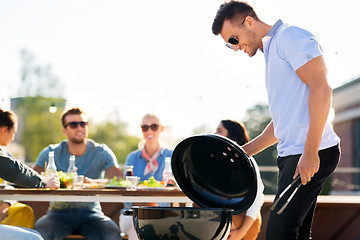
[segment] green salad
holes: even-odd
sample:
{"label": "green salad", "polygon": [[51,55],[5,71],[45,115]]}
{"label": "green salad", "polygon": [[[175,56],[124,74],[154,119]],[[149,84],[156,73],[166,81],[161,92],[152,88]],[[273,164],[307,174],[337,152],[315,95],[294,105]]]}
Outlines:
{"label": "green salad", "polygon": [[117,178],[115,175],[112,180],[111,180],[105,185],[112,186],[125,186],[123,187],[130,186],[131,184],[131,182],[124,179],[117,179]]}

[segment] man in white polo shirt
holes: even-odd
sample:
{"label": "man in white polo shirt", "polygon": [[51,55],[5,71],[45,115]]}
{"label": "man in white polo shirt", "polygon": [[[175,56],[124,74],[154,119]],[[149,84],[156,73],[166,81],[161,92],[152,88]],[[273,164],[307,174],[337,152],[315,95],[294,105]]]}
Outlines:
{"label": "man in white polo shirt", "polygon": [[[302,185],[291,200],[288,206],[282,213],[278,214],[279,209],[285,202],[281,199],[277,207],[270,213],[266,233],[267,239],[311,239],[311,225],[317,197],[321,190],[324,182],[337,166],[340,155],[339,144],[340,140],[333,130],[328,118],[332,96],[332,90],[327,81],[327,71],[323,56],[322,48],[316,38],[309,32],[303,29],[286,24],[279,20],[272,26],[265,23],[260,20],[251,6],[244,2],[231,1],[221,5],[213,22],[212,30],[215,35],[220,34],[225,41],[227,46],[235,51],[242,50],[252,58],[259,49],[264,53],[266,65],[266,77],[265,81],[268,94],[269,108],[272,120],[260,135],[244,146],[244,150],[251,156],[276,143],[277,143],[279,173],[277,198],[296,177],[300,176]],[[284,195],[285,201],[294,190],[294,186]]]}

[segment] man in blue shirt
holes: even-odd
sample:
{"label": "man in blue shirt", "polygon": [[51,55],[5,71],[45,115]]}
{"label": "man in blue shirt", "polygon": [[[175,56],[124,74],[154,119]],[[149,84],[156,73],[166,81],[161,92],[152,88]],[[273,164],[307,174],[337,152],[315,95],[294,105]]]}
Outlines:
{"label": "man in blue shirt", "polygon": [[271,212],[267,225],[267,239],[310,239],[311,225],[317,197],[321,190],[323,183],[336,167],[340,157],[339,144],[340,140],[333,130],[328,117],[331,104],[332,90],[327,80],[327,71],[321,46],[313,35],[304,29],[285,24],[280,19],[272,26],[265,23],[260,20],[251,6],[244,2],[231,1],[221,5],[213,22],[212,30],[215,35],[220,34],[227,46],[235,51],[242,50],[251,57],[255,55],[259,49],[264,53],[266,65],[266,77],[265,81],[268,94],[269,108],[272,120],[259,136],[243,146],[247,154],[251,156],[278,142],[278,158],[277,162],[279,169],[278,190],[276,198],[296,177],[300,176],[302,185],[294,196],[284,212],[277,214],[278,208]]}
{"label": "man in blue shirt", "polygon": [[[34,168],[38,172],[43,172],[45,169],[45,164],[48,160],[49,151],[54,151],[55,164],[58,171],[66,172],[69,166],[69,159],[71,155],[75,155],[75,164],[78,174],[94,179],[102,178],[104,170],[108,178],[119,177],[123,176],[122,172],[118,166],[117,160],[114,154],[107,145],[97,143],[92,140],[87,138],[88,134],[87,118],[84,112],[78,108],[72,108],[64,113],[61,119],[63,127],[63,132],[68,138],[56,145],[50,145],[43,150],[39,155]],[[99,202],[51,202],[48,213],[35,223],[35,229],[40,232],[45,240],[59,240],[74,232],[80,234],[88,239],[106,239],[110,240],[117,239],[121,239],[119,227],[110,218],[104,215]]]}

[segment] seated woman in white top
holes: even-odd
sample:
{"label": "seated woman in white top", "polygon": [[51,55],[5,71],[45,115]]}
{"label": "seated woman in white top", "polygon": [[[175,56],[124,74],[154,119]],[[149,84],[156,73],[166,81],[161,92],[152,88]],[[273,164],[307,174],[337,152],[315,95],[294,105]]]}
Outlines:
{"label": "seated woman in white top", "polygon": [[[247,211],[237,215],[233,215],[232,222],[231,230],[228,239],[234,240],[237,239],[255,240],[260,232],[261,222],[261,216],[260,211],[262,206],[264,202],[264,193],[263,195],[264,186],[261,179],[259,169],[257,164],[255,160],[251,157],[251,159],[254,165],[257,176],[257,195],[253,203]],[[241,146],[248,142],[249,138],[247,134],[243,123],[238,122],[233,120],[222,120],[219,124],[216,130],[216,134],[226,137],[234,141]]]}

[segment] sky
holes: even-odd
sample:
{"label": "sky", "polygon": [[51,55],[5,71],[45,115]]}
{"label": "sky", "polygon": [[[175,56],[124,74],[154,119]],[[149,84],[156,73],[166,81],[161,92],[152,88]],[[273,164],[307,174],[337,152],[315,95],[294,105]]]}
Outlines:
{"label": "sky", "polygon": [[[177,139],[186,137],[192,134],[193,129],[204,125],[214,131],[220,120],[228,118],[243,121],[246,115],[246,110],[258,103],[267,103],[264,75],[265,68],[263,55],[260,51],[252,58],[240,51],[235,52],[226,48],[220,36],[213,35],[211,31],[212,23],[218,8],[224,1],[218,0],[140,0],[134,1],[104,0],[0,0],[0,7],[0,106],[6,109],[11,97],[18,97],[17,91],[20,86],[20,77],[21,59],[19,54],[21,49],[26,49],[35,55],[37,63],[41,65],[51,64],[54,73],[65,87],[64,96],[67,101],[67,108],[77,106],[83,108],[92,120],[99,123],[111,119],[119,119],[128,124],[128,130],[130,134],[141,136],[140,125],[142,116],[149,112],[157,114],[166,128],[167,139]],[[312,32],[322,45],[328,69],[329,83],[335,88],[360,76],[359,59],[360,51],[358,44],[360,33],[356,27],[360,21],[357,1],[305,0],[300,1],[278,0],[248,0],[262,20],[272,26],[279,18],[287,23],[299,26]]]}

